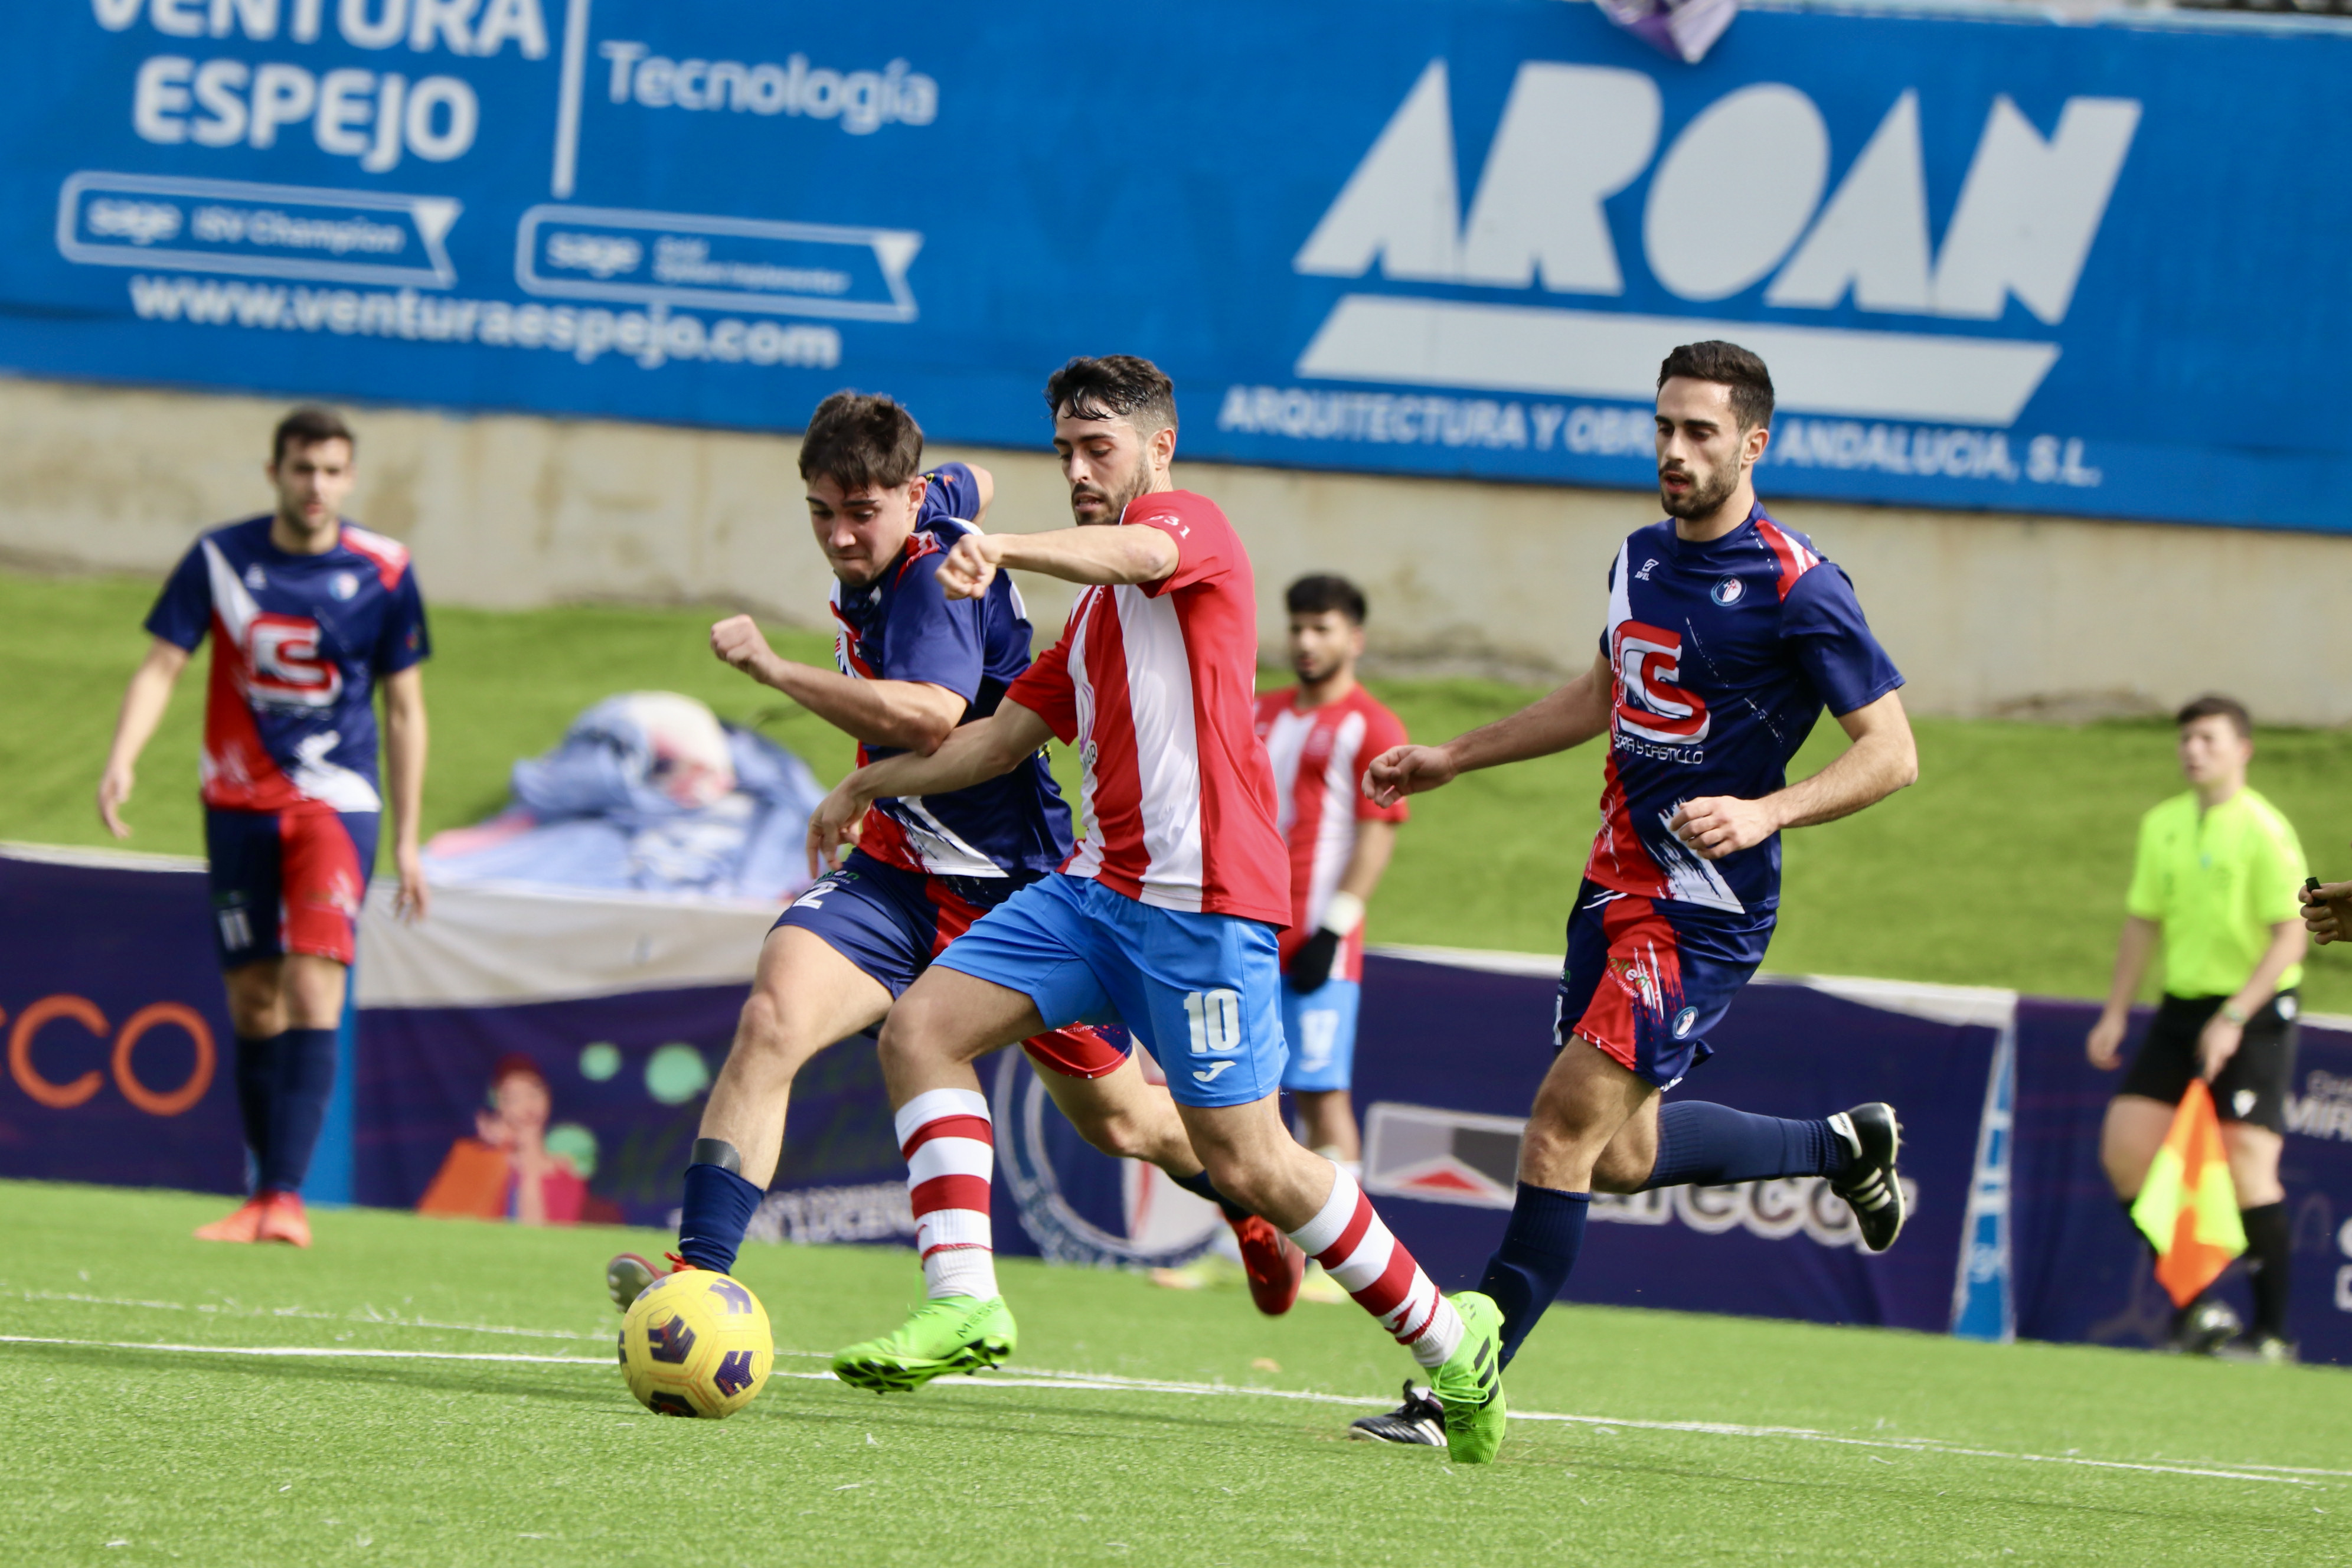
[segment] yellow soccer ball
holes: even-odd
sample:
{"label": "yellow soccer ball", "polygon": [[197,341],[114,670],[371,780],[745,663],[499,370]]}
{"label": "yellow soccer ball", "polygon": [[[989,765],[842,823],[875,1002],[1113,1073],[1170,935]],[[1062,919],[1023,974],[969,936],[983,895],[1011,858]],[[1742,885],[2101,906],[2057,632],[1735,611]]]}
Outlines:
{"label": "yellow soccer ball", "polygon": [[773,1362],[772,1335],[767,1312],[749,1289],[726,1275],[689,1268],[664,1276],[642,1292],[626,1313],[619,1339],[618,1360],[630,1393],[648,1409],[659,1415],[724,1418],[752,1402],[769,1378]]}

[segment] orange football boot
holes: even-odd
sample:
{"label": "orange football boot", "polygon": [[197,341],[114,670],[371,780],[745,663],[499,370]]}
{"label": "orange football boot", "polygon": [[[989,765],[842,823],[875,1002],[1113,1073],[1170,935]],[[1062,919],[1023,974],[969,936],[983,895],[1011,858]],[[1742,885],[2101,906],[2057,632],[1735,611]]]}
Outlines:
{"label": "orange football boot", "polygon": [[249,1243],[257,1241],[266,1206],[265,1195],[257,1194],[231,1215],[196,1228],[194,1233],[194,1238],[211,1241]]}
{"label": "orange football boot", "polygon": [[284,1242],[306,1249],[313,1244],[310,1231],[299,1195],[291,1192],[275,1192],[266,1195],[257,1240]]}

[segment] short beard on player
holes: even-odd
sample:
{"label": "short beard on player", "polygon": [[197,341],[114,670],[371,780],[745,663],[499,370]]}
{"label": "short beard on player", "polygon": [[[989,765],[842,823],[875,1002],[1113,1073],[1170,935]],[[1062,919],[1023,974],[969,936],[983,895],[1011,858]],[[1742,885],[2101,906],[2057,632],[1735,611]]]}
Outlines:
{"label": "short beard on player", "polygon": [[1700,518],[1714,510],[1731,496],[1738,484],[1741,469],[1736,462],[1727,468],[1717,470],[1711,480],[1703,480],[1692,474],[1692,489],[1677,499],[1661,485],[1660,497],[1663,509],[1668,516],[1684,519]]}
{"label": "short beard on player", "polygon": [[[1148,447],[1139,458],[1136,467],[1113,492],[1090,485],[1074,488],[1072,493],[1074,518],[1079,526],[1115,525],[1120,521],[1129,504],[1150,489],[1151,479],[1150,456]],[[1076,504],[1082,499],[1093,499],[1103,502],[1106,514],[1099,524],[1090,524],[1076,517]]]}

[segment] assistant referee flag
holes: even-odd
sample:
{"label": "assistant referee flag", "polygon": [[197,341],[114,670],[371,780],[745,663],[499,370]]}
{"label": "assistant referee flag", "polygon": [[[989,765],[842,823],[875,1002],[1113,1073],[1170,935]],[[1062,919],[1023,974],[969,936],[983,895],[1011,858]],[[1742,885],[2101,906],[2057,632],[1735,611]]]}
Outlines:
{"label": "assistant referee flag", "polygon": [[2188,1084],[2165,1142],[2152,1161],[2130,1217],[2158,1252],[2156,1276],[2179,1308],[2194,1300],[2247,1246],[2215,1106],[2206,1082],[2200,1078]]}

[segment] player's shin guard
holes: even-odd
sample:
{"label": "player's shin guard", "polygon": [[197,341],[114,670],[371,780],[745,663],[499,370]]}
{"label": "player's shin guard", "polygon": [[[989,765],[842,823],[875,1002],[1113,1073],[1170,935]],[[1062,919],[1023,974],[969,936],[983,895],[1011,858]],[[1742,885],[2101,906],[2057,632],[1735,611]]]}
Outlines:
{"label": "player's shin guard", "polygon": [[929,1299],[966,1296],[987,1300],[1000,1295],[994,1274],[990,1209],[993,1158],[992,1124],[985,1099],[976,1091],[945,1089],[919,1093],[896,1112],[896,1131],[909,1168],[910,1202]]}
{"label": "player's shin guard", "polygon": [[1441,1295],[1407,1249],[1392,1236],[1354,1179],[1335,1168],[1332,1192],[1321,1210],[1303,1226],[1290,1233],[1292,1242],[1312,1258],[1426,1368],[1439,1367],[1452,1355],[1465,1332],[1456,1309]]}
{"label": "player's shin guard", "polygon": [[1837,1176],[1844,1165],[1845,1148],[1826,1120],[1798,1121],[1770,1118],[1706,1102],[1669,1101],[1660,1107],[1657,1157],[1643,1190],[1686,1184],[1717,1185],[1791,1176]]}
{"label": "player's shin guard", "polygon": [[679,1226],[679,1256],[698,1268],[730,1275],[751,1221],[763,1196],[761,1189],[737,1173],[718,1163],[698,1163],[687,1167]]}
{"label": "player's shin guard", "polygon": [[278,1037],[269,1113],[269,1146],[261,1162],[258,1186],[264,1192],[299,1192],[323,1123],[335,1077],[337,1028],[289,1029]]}
{"label": "player's shin guard", "polygon": [[271,1111],[276,1093],[278,1048],[282,1035],[261,1038],[237,1037],[236,1044],[235,1073],[236,1100],[247,1144],[252,1154],[256,1173],[268,1164],[273,1142]]}
{"label": "player's shin guard", "polygon": [[1591,1194],[1549,1189],[1520,1182],[1502,1244],[1488,1264],[1478,1289],[1495,1301],[1502,1314],[1501,1362],[1506,1367],[1550,1302],[1557,1299],[1573,1269],[1580,1250]]}

